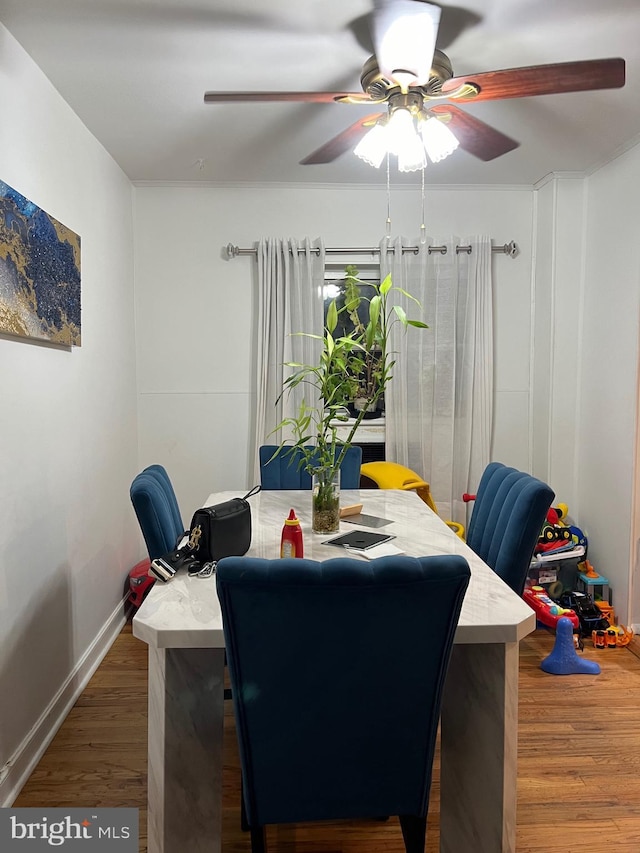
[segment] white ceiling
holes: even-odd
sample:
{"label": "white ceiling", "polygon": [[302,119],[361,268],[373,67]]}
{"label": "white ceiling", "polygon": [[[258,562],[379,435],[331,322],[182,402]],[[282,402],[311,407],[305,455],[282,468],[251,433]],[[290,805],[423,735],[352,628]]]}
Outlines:
{"label": "white ceiling", "polygon": [[[33,58],[77,114],[133,181],[297,182],[378,184],[386,177],[348,153],[329,165],[300,166],[298,161],[370,110],[370,106],[288,103],[204,105],[205,90],[360,90],[360,69],[373,50],[364,44],[372,0],[159,0],[0,0],[0,20]],[[553,171],[583,171],[594,167],[640,135],[640,0],[469,0],[463,7],[444,2],[439,43],[451,60],[455,75],[529,65],[619,56],[627,60],[627,83],[623,89],[468,104],[464,109],[520,142],[521,147],[487,164],[460,150],[442,163],[428,167],[425,180],[432,184],[531,184]],[[406,182],[420,180],[415,174],[401,177]]]}

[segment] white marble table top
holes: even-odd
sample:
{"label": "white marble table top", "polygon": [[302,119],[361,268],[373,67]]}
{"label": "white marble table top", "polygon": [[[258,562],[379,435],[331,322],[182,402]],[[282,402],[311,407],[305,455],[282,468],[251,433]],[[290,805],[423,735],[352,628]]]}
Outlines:
{"label": "white marble table top", "polygon": [[[393,544],[412,557],[445,554],[462,554],[471,566],[471,580],[465,597],[454,643],[516,643],[535,628],[535,613],[413,492],[390,490],[358,490],[341,492],[341,505],[364,503],[363,513],[394,520],[379,530],[395,534]],[[215,577],[206,578],[190,577],[180,572],[168,583],[157,581],[133,619],[133,634],[156,648],[223,648],[224,642],[220,608],[215,586]],[[247,555],[273,559],[279,556],[281,529],[290,508],[294,508],[302,526],[305,558],[325,560],[342,554],[336,547],[322,544],[329,537],[311,532],[311,491],[263,491],[249,499],[252,510],[252,545]],[[238,496],[241,492],[222,492],[210,495],[205,504],[210,505]],[[354,525],[341,521],[340,532],[356,529]]]}

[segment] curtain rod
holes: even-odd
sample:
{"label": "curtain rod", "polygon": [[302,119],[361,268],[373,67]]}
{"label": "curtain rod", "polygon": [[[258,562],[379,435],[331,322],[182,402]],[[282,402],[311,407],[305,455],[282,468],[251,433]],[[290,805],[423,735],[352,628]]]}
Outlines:
{"label": "curtain rod", "polygon": [[[326,248],[324,253],[328,255],[337,254],[379,254],[379,247],[357,247],[355,248]],[[257,255],[257,248],[240,248],[230,243],[225,248],[227,261],[241,255]],[[516,242],[512,241],[500,246],[492,246],[492,253],[500,253],[514,258],[520,253]],[[428,246],[428,254],[436,253],[447,254],[447,246]],[[456,254],[464,253],[471,254],[472,246],[456,246]],[[411,252],[418,254],[419,246],[402,247],[402,253]],[[319,254],[319,247],[311,247],[310,251],[315,254]],[[390,246],[387,251],[394,252],[394,247]],[[305,251],[300,247],[299,252]]]}

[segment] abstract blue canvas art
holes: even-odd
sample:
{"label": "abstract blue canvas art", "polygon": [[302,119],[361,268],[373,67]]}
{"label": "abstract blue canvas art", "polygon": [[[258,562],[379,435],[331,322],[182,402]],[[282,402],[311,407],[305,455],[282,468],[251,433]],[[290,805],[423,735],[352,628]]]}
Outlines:
{"label": "abstract blue canvas art", "polygon": [[48,341],[69,346],[81,346],[81,305],[80,236],[0,180],[0,333]]}

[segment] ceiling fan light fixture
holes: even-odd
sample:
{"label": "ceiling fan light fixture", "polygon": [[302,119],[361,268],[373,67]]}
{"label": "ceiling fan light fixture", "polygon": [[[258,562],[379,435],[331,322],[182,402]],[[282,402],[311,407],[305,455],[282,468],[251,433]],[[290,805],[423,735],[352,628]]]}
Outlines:
{"label": "ceiling fan light fixture", "polygon": [[440,7],[416,0],[376,0],[374,18],[374,37],[378,64],[382,74],[394,80],[404,89],[411,85],[422,85],[428,82],[430,75],[441,13]]}
{"label": "ceiling fan light fixture", "polygon": [[386,124],[377,123],[374,127],[369,130],[354,149],[354,153],[370,165],[376,168],[379,168],[388,151],[387,128]]}
{"label": "ceiling fan light fixture", "polygon": [[423,169],[427,164],[427,160],[424,147],[419,136],[415,134],[407,137],[403,146],[398,153],[398,170],[401,172],[411,172]]}
{"label": "ceiling fan light fixture", "polygon": [[420,122],[420,132],[425,149],[431,161],[435,163],[441,161],[455,151],[459,144],[458,140],[450,129],[442,121],[432,116]]}
{"label": "ceiling fan light fixture", "polygon": [[386,132],[387,150],[392,154],[398,155],[408,148],[414,138],[419,141],[417,134],[413,117],[410,111],[404,107],[392,109],[386,128]]}

